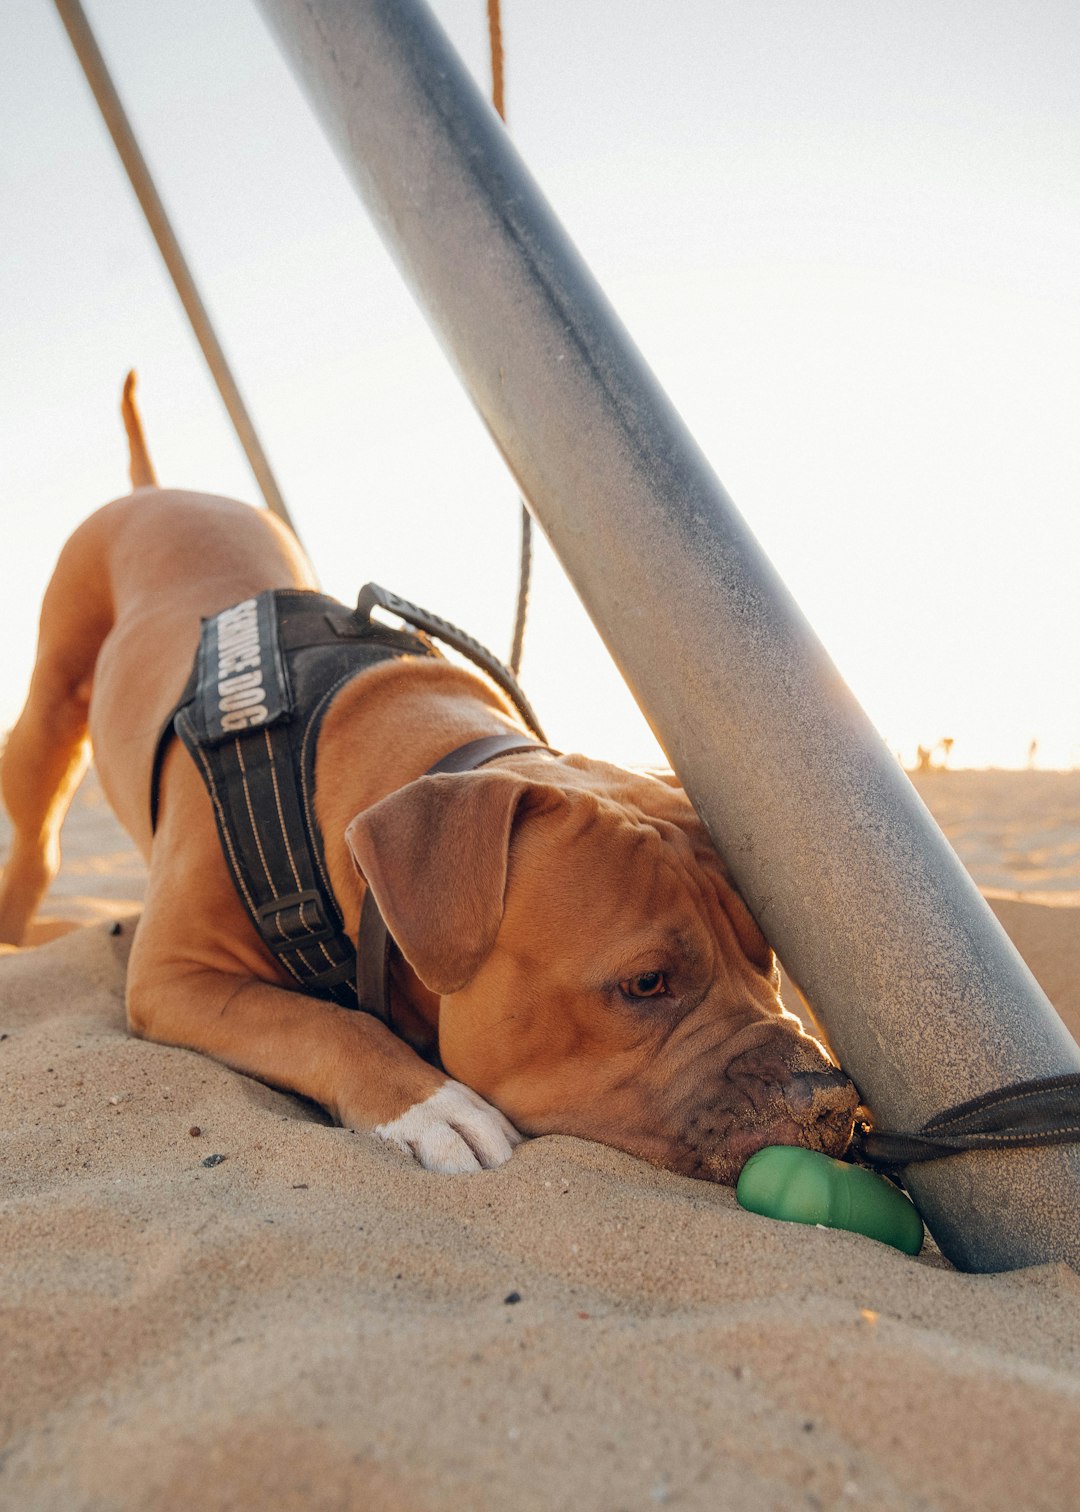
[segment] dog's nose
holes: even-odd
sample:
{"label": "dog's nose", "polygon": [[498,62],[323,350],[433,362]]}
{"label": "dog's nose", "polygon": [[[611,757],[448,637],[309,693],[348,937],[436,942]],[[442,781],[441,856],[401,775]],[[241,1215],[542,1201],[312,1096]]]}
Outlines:
{"label": "dog's nose", "polygon": [[785,1087],[784,1096],[795,1117],[813,1116],[818,1110],[840,1110],[850,1102],[852,1112],[857,1104],[857,1096],[853,1085],[844,1073],[835,1068],[823,1071],[805,1071],[793,1073],[789,1084]]}
{"label": "dog's nose", "polygon": [[835,1155],[843,1154],[850,1142],[854,1125],[854,1116],[860,1100],[856,1088],[844,1073],[835,1069],[821,1071],[806,1071],[794,1073],[783,1089],[783,1098],[794,1122],[809,1135],[809,1145]]}

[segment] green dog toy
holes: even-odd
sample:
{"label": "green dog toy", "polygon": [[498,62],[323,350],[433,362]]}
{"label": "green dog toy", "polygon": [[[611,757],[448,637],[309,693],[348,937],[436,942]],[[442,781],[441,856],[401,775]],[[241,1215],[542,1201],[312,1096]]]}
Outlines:
{"label": "green dog toy", "polygon": [[767,1146],[748,1158],[735,1189],[738,1202],[748,1210],[771,1218],[854,1231],[893,1246],[910,1255],[918,1254],[923,1242],[923,1223],[911,1201],[894,1184],[864,1168],[797,1146]]}

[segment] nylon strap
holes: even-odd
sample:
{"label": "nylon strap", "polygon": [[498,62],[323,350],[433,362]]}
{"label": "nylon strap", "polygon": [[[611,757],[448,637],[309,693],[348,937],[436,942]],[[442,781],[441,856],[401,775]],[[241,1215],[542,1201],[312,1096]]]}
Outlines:
{"label": "nylon strap", "polygon": [[351,1008],[356,1008],[356,955],[331,886],[314,806],[315,752],[323,714],[342,687],[365,670],[395,656],[435,656],[428,642],[359,620],[353,612],[332,599],[306,590],[267,591],[204,621],[192,677],[161,744],[174,732],[191,755],[210,795],[224,855],[233,883],[261,939],[299,988]]}
{"label": "nylon strap", "polygon": [[1009,1085],[979,1096],[934,1116],[917,1132],[880,1131],[866,1126],[856,1136],[853,1151],[856,1158],[877,1165],[898,1166],[944,1158],[967,1151],[1046,1147],[1080,1141],[1080,1073],[1071,1073]]}

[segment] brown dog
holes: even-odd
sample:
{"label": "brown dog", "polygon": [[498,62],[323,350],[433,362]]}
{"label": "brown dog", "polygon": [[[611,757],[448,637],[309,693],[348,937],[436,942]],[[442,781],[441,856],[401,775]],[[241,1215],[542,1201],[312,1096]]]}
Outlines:
{"label": "brown dog", "polygon": [[134,1034],[206,1053],[247,1074],[319,1102],[345,1127],[377,1134],[436,1171],[466,1171],[501,1164],[522,1134],[569,1133],[612,1145],[678,1172],[732,1183],[749,1153],[768,1143],[794,1143],[841,1154],[851,1137],[856,1091],[780,1003],[775,961],[683,792],[673,783],[576,756],[523,751],[462,775],[424,775],[444,754],[477,738],[520,729],[508,702],[488,682],[446,661],[405,656],[355,676],[334,696],[317,741],[315,807],[334,895],[354,942],[365,888],[372,888],[393,937],[392,996],[396,1035],[376,1018],[300,992],[257,935],[227,872],[209,795],[190,754],[174,739],[161,767],[159,826],[152,832],[149,797],[157,737],[190,672],[201,620],[270,588],[315,589],[312,571],[291,533],[268,513],[222,498],[156,488],[128,381],[124,406],[135,491],[94,513],[67,542],[44,600],[37,659],[27,705],[5,748],[1,784],[15,834],[0,896],[0,940],[18,943],[59,862],[58,831],[92,746],[104,792],[150,865],[147,898],[129,963],[128,1016]]}

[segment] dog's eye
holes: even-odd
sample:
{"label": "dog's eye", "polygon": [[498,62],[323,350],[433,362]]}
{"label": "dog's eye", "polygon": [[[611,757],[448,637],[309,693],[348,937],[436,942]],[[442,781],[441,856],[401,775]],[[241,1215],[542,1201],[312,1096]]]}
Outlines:
{"label": "dog's eye", "polygon": [[663,972],[651,971],[643,973],[620,984],[622,990],[628,997],[640,999],[662,996],[668,988]]}

